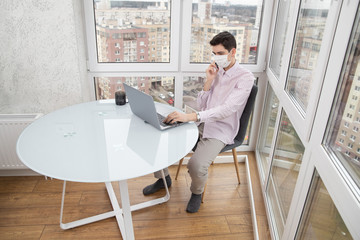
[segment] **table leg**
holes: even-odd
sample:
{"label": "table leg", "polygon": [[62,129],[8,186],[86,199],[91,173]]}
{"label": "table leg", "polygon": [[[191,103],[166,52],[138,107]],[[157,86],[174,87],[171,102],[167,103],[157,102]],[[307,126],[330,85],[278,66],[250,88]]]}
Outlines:
{"label": "table leg", "polygon": [[134,235],[131,212],[141,209],[159,204],[166,202],[170,199],[170,194],[167,186],[165,177],[163,171],[161,171],[163,181],[165,182],[166,195],[160,198],[148,201],[130,206],[130,202],[129,197],[127,181],[125,180],[119,181],[119,185],[122,208],[120,207],[113,189],[111,182],[104,182],[113,208],[113,211],[108,212],[90,217],[75,221],[67,223],[62,223],[66,188],[66,181],[64,181],[62,197],[60,217],[60,227],[63,229],[69,229],[84,225],[90,223],[98,221],[112,217],[116,217],[121,233],[124,239],[134,239]]}
{"label": "table leg", "polygon": [[64,181],[63,187],[62,200],[61,204],[60,221],[60,227],[65,230],[65,229],[69,229],[80,226],[90,223],[98,221],[112,217],[117,215],[119,213],[116,211],[112,211],[105,213],[97,215],[79,220],[67,223],[63,223],[62,221],[63,217],[63,213],[65,196],[66,186],[66,181]]}
{"label": "table leg", "polygon": [[112,185],[111,182],[105,182],[105,183],[109,197],[110,200],[113,208],[116,213],[115,217],[116,217],[122,236],[125,236],[125,229],[123,217],[122,213],[122,209],[120,207]]}
{"label": "table leg", "polygon": [[123,181],[119,181],[119,185],[121,201],[121,205],[122,209],[123,217],[125,228],[125,236],[122,236],[127,240],[133,240],[134,238],[134,233],[132,219],[130,203],[128,189],[127,180],[121,180]]}

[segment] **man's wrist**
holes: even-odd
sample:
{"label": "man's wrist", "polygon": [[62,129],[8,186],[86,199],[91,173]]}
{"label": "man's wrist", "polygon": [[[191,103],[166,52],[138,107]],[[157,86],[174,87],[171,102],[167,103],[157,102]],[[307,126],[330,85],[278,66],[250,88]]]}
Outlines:
{"label": "man's wrist", "polygon": [[200,122],[201,120],[199,112],[196,112],[196,122]]}

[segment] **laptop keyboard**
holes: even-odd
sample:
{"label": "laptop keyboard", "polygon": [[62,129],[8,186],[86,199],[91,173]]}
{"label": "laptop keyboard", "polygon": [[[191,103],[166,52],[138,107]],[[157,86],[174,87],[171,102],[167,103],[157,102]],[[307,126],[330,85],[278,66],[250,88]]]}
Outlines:
{"label": "laptop keyboard", "polygon": [[176,126],[180,124],[181,123],[166,123],[162,121],[167,117],[165,117],[162,115],[158,113],[157,114],[159,121],[160,125],[163,126]]}

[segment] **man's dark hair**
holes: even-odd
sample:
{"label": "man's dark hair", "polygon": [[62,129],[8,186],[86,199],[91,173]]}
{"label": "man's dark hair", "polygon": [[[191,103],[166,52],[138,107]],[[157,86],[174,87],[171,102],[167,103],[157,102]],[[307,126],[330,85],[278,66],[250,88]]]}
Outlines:
{"label": "man's dark hair", "polygon": [[234,36],[230,33],[226,31],[222,32],[221,32],[215,36],[213,38],[210,42],[211,47],[212,46],[215,46],[220,44],[224,46],[224,48],[228,50],[230,52],[234,47],[236,50],[236,41]]}

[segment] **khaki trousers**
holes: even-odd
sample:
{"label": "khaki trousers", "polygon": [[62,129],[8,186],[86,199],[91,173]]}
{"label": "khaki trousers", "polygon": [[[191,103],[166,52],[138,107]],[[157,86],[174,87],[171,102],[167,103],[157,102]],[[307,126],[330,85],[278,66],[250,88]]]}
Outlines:
{"label": "khaki trousers", "polygon": [[[221,141],[217,139],[209,138],[202,138],[204,125],[203,123],[198,126],[199,132],[199,140],[195,151],[189,161],[188,166],[187,164],[188,171],[191,177],[192,181],[190,189],[193,194],[199,194],[203,193],[204,189],[208,176],[208,169],[211,164],[215,159],[220,152],[225,146],[226,144]],[[154,173],[156,178],[161,178],[161,173],[159,171]],[[165,176],[169,175],[167,167],[164,171]]]}

